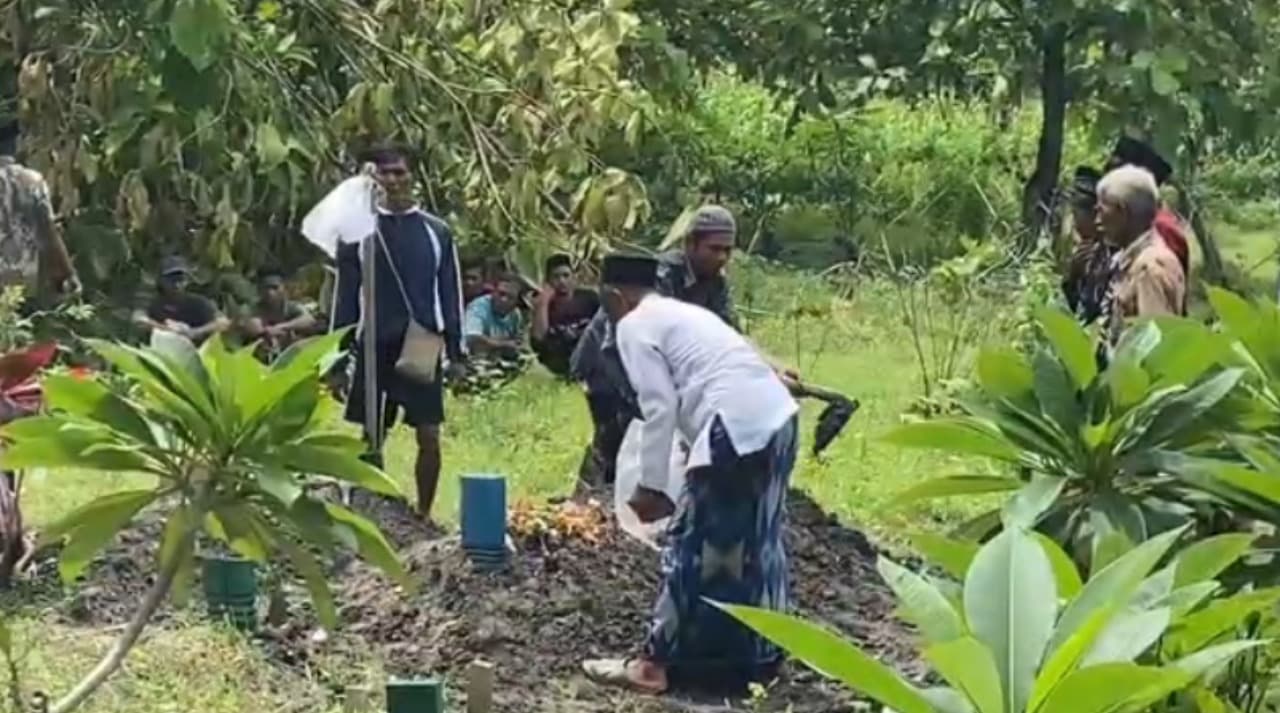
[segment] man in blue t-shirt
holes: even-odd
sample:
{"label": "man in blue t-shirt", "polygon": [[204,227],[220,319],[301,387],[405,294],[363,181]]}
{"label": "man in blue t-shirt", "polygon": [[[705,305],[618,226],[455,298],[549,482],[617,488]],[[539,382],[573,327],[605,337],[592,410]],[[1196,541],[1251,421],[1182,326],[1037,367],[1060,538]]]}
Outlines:
{"label": "man in blue t-shirt", "polygon": [[[441,219],[420,209],[414,196],[410,154],[405,148],[391,147],[372,151],[366,159],[377,167],[376,178],[384,191],[378,210],[378,232],[366,240],[377,240],[375,278],[377,392],[384,405],[380,427],[384,435],[402,410],[404,422],[415,430],[418,447],[416,466],[417,510],[428,520],[437,489],[441,465],[439,428],[444,419],[442,374],[429,384],[402,375],[395,369],[411,319],[424,329],[443,336],[445,368],[451,376],[460,369],[466,352],[462,334],[462,297],[459,262],[451,230]],[[336,328],[358,323],[361,314],[361,243],[340,244],[336,258],[339,273],[334,323]],[[365,404],[363,332],[357,340],[354,376],[346,405],[347,420],[363,424]]]}

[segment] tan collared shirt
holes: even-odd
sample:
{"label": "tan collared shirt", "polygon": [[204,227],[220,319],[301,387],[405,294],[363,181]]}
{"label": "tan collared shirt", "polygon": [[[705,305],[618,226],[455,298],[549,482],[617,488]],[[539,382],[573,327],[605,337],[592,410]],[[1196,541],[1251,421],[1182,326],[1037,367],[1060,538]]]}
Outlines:
{"label": "tan collared shirt", "polygon": [[1165,315],[1180,315],[1185,313],[1186,278],[1177,256],[1169,249],[1165,242],[1149,231],[1114,256],[1111,287],[1112,300],[1108,330],[1112,343],[1116,342],[1126,326],[1135,319]]}

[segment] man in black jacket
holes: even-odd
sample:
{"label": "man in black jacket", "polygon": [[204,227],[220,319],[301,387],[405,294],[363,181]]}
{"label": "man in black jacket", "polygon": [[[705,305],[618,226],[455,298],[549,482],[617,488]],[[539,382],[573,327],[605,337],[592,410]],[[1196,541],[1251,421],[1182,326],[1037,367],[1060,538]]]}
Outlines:
{"label": "man in black jacket", "polygon": [[[441,469],[439,428],[444,419],[442,375],[430,383],[413,380],[397,372],[395,367],[411,320],[430,332],[442,335],[448,372],[458,370],[466,353],[462,336],[462,295],[457,251],[451,231],[442,220],[422,210],[415,201],[409,151],[397,147],[375,150],[367,159],[375,165],[383,194],[378,210],[378,232],[367,240],[377,240],[375,275],[376,392],[383,402],[381,432],[395,423],[398,411],[403,411],[403,421],[415,430],[418,447],[416,466],[417,506],[419,513],[429,520]],[[337,252],[338,280],[335,329],[355,323],[360,320],[361,268],[361,243],[341,244]],[[357,345],[353,383],[346,402],[347,420],[363,424],[365,408],[363,348]]]}

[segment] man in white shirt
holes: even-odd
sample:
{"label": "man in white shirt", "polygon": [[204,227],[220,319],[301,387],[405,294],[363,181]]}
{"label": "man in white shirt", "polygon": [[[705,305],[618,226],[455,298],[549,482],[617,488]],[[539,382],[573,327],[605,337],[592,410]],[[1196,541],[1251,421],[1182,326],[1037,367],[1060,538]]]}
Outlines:
{"label": "man in white shirt", "polygon": [[[604,261],[601,300],[616,328],[617,348],[643,417],[641,437],[641,482],[629,504],[643,522],[652,522],[674,513],[662,559],[663,581],[642,659],[588,661],[583,668],[594,679],[657,694],[685,684],[738,686],[770,676],[782,658],[780,650],[702,599],[785,611],[788,603],[787,563],[783,540],[786,494],[796,455],[798,406],[770,363],[745,339],[711,311],[655,293],[657,262],[648,257],[612,256]],[[677,505],[664,495],[672,440],[678,432],[690,446],[684,490]]]}

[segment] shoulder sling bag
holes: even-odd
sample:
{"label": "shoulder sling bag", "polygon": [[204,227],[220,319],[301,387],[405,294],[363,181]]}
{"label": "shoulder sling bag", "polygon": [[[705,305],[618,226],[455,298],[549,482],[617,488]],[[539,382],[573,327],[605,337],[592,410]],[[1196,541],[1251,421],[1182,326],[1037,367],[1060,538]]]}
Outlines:
{"label": "shoulder sling bag", "polygon": [[[406,330],[403,344],[395,366],[397,373],[411,380],[424,384],[432,384],[437,380],[442,353],[444,349],[444,340],[442,336],[423,327],[415,314],[394,259],[382,236],[380,228],[376,228],[375,233],[379,246],[385,253],[394,278],[397,283],[410,318]],[[426,227],[429,235],[436,240],[435,231],[427,223]],[[439,259],[443,259],[443,244],[441,247]],[[438,272],[439,260],[436,267]]]}

